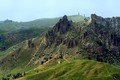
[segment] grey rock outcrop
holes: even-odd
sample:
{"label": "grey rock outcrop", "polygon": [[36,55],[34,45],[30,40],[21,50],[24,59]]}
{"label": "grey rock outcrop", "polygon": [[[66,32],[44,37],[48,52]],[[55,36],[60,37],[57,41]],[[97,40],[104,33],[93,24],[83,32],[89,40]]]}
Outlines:
{"label": "grey rock outcrop", "polygon": [[[81,23],[80,25],[83,25],[80,27],[76,27],[72,21],[68,21],[67,16],[65,16],[61,19],[59,21],[53,28],[52,30],[48,31],[48,33],[46,33],[46,42],[47,46],[51,46],[53,43],[55,46],[59,46],[61,44],[66,45],[68,49],[69,48],[74,48],[72,47],[76,46],[82,49],[83,51],[83,53],[81,52],[82,55],[85,52],[87,52],[87,55],[86,55],[88,59],[94,59],[98,61],[106,62],[111,63],[119,63],[120,61],[119,56],[120,58],[120,17],[105,18],[95,15],[97,14],[92,14],[91,16],[91,20],[89,24],[85,25]],[[78,23],[77,25],[79,25]],[[68,35],[70,36],[67,36]]]}
{"label": "grey rock outcrop", "polygon": [[72,26],[72,21],[69,21],[66,15],[64,16],[63,17],[63,18],[59,20],[59,22],[55,25],[53,29],[55,33],[58,32],[60,32],[60,34],[63,34],[67,32]]}
{"label": "grey rock outcrop", "polygon": [[72,21],[69,21],[66,15],[64,16],[63,17],[63,18],[58,21],[60,22],[56,23],[56,24],[53,28],[52,30],[48,31],[48,33],[46,33],[46,42],[47,46],[49,46],[54,43],[56,46],[62,43],[64,39],[65,38],[61,36],[63,35],[69,31],[71,28],[72,30],[73,25],[72,27]]}
{"label": "grey rock outcrop", "polygon": [[[88,48],[88,50],[89,54],[90,52],[89,57],[97,59],[97,60],[106,62],[113,63],[115,60],[116,62],[116,63],[120,61],[119,59],[120,55],[120,17],[107,18],[103,18],[99,16],[95,15],[97,14],[92,14],[91,17],[91,21],[90,25],[86,26],[89,27],[89,31],[93,33],[93,34],[87,33],[89,34],[88,37],[89,37],[93,36],[94,33],[94,37],[93,39],[92,37],[94,44],[93,46]],[[96,57],[92,57],[94,53],[95,56],[96,54]],[[89,51],[93,50],[94,47],[94,51],[92,52]]]}

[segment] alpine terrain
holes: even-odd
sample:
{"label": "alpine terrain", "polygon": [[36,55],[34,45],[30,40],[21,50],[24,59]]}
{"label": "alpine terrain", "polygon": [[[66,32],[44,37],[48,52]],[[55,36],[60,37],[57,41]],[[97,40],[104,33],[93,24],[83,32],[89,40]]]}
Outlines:
{"label": "alpine terrain", "polygon": [[[15,30],[8,31],[7,29],[0,29],[3,31],[0,36],[0,47],[1,45],[0,51],[1,49],[0,56],[0,76],[1,80],[120,80],[120,17],[104,18],[95,14],[91,14],[91,17],[87,17],[78,15],[74,16],[70,16],[64,15],[63,17],[51,19],[35,20],[36,21],[17,23],[19,22],[5,22],[4,25],[14,23],[14,24],[19,26],[19,30],[17,26]],[[20,25],[31,25],[27,27],[20,26]],[[33,23],[37,25],[38,26],[34,27]],[[0,25],[3,25],[3,21],[1,24]],[[23,29],[20,27],[24,27]],[[9,44],[9,46],[5,46]]]}

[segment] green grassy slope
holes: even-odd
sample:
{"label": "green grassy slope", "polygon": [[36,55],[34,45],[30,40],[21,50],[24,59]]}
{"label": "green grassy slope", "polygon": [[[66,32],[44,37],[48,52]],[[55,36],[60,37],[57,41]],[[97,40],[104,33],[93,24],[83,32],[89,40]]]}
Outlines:
{"label": "green grassy slope", "polygon": [[46,65],[39,66],[39,67],[27,72],[26,74],[27,75],[23,77],[16,80],[114,80],[114,77],[112,75],[116,73],[120,73],[120,69],[112,65],[99,62],[91,60],[71,60],[69,64],[67,61],[63,61],[62,63],[58,64],[56,63],[55,65],[55,63],[51,65],[46,64]]}
{"label": "green grassy slope", "polygon": [[26,67],[29,62],[32,58],[35,53],[36,53],[40,46],[40,38],[36,37],[38,38],[34,38],[31,40],[33,40],[32,44],[33,42],[34,46],[33,48],[28,47],[28,40],[22,42],[9,48],[9,49],[0,53],[1,54],[0,57],[0,74],[3,74],[16,73],[20,71]]}
{"label": "green grassy slope", "polygon": [[27,66],[29,62],[30,62],[34,55],[35,54],[36,54],[40,46],[41,41],[39,40],[42,40],[38,37],[36,38],[31,39],[34,41],[32,42],[34,45],[35,46],[31,48],[29,47],[28,46],[28,40],[22,42],[9,48],[8,50],[1,52],[0,58],[0,80],[1,80],[1,77],[5,76],[3,77],[5,77],[10,74],[17,74],[17,73],[26,71],[34,68],[36,66],[32,65],[33,66]]}
{"label": "green grassy slope", "polygon": [[[57,17],[59,18],[50,18],[38,19],[33,21],[25,22],[9,22],[3,23],[5,22],[1,23],[0,24],[0,30],[8,31],[12,31],[20,29],[29,28],[33,27],[31,28],[37,28],[50,27],[54,26],[56,23],[57,22],[58,22],[61,17]],[[74,20],[72,21],[76,22],[80,21],[84,19],[84,17],[79,15],[73,15],[68,17],[69,19],[70,20]]]}
{"label": "green grassy slope", "polygon": [[38,36],[42,36],[40,35],[42,34],[48,30],[50,29],[48,28],[30,28],[28,29],[22,29],[15,31],[9,32],[1,33],[0,38],[0,48],[5,47],[5,50],[12,46],[25,40],[33,38]]}

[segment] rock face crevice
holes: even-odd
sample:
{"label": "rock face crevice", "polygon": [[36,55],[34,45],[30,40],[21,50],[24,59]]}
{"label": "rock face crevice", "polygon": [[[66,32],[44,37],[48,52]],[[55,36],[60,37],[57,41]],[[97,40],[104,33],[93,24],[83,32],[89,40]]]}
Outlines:
{"label": "rock face crevice", "polygon": [[60,22],[56,23],[56,24],[53,28],[53,29],[47,32],[46,35],[46,42],[47,46],[49,46],[53,44],[55,44],[55,46],[57,46],[63,42],[64,40],[64,36],[68,31],[72,29],[73,25],[72,27],[72,21],[69,21],[66,15],[64,16],[63,17],[63,18],[58,21]]}

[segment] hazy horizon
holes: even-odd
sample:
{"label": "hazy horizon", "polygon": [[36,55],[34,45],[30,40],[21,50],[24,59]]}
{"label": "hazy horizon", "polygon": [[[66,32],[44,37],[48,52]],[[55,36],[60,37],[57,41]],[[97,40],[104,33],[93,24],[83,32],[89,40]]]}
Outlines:
{"label": "hazy horizon", "polygon": [[72,0],[74,1],[66,0],[35,0],[16,0],[0,0],[0,21],[2,21],[8,19],[16,21],[31,21],[37,19],[44,18],[48,18],[59,17],[65,15],[75,15],[79,13],[81,14],[79,15],[84,15],[89,16],[93,13],[97,13],[95,14],[105,17],[120,16],[119,4],[120,2],[119,0],[99,0],[101,1],[93,0]]}

